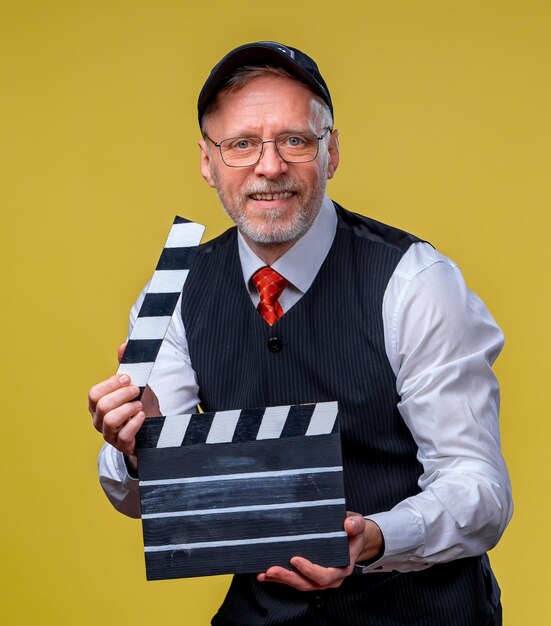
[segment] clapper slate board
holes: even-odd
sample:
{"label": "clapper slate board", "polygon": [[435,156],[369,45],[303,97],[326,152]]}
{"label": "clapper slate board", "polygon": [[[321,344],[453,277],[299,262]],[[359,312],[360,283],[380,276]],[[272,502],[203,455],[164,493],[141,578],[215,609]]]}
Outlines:
{"label": "clapper slate board", "polygon": [[[138,434],[136,442],[147,578],[151,580],[231,573],[260,572],[274,564],[289,567],[289,558],[298,554],[324,566],[348,565],[348,541],[342,525],[346,517],[337,402],[326,403],[147,418]],[[146,386],[204,230],[204,226],[176,217],[134,325],[117,373],[127,373],[142,392]]]}
{"label": "clapper slate board", "polygon": [[349,563],[348,539],[342,525],[346,516],[337,402],[149,418],[136,437],[147,579],[151,580],[232,573],[262,572],[274,564],[290,568],[289,558],[299,555],[323,566],[343,566]]}

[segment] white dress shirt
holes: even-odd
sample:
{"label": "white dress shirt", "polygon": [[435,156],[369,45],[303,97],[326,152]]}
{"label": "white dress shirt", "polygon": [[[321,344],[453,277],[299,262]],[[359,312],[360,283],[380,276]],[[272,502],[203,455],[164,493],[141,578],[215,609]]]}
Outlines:
{"label": "white dress shirt", "polygon": [[[364,516],[379,524],[385,540],[385,555],[363,571],[409,571],[423,569],[432,564],[483,553],[495,545],[506,527],[512,513],[511,489],[507,470],[501,453],[498,421],[499,388],[491,367],[503,344],[503,335],[481,300],[466,287],[458,266],[426,243],[415,243],[404,253],[387,286],[383,301],[384,336],[386,353],[397,380],[398,408],[418,447],[417,457],[423,467],[419,482],[422,492],[399,503],[391,511],[360,511]],[[162,415],[194,413],[199,400],[199,389],[190,359],[179,302],[149,382],[159,401]],[[333,203],[326,196],[321,209],[309,231],[271,266],[290,282],[279,299],[283,312],[289,310],[310,287],[331,247],[336,231],[337,219]],[[109,499],[118,510],[133,517],[141,516],[137,481],[129,476],[122,454],[106,443],[99,456],[100,481]],[[259,296],[250,278],[264,264],[239,234],[238,241],[243,277],[255,306],[259,301]],[[131,310],[130,323],[132,328],[144,296],[144,290]]]}

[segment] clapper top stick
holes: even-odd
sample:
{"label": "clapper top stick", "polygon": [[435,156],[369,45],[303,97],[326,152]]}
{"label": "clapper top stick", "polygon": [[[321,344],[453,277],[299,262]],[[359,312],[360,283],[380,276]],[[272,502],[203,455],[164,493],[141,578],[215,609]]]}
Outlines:
{"label": "clapper top stick", "polygon": [[171,318],[181,293],[195,254],[195,248],[199,244],[205,229],[203,225],[176,216],[152,278],[128,341],[117,372],[128,374],[134,384],[140,387],[142,393],[148,381]]}

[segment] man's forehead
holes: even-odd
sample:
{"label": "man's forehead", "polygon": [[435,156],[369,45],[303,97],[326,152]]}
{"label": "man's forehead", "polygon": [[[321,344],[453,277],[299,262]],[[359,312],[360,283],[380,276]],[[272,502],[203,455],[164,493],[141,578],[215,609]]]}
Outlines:
{"label": "man's forehead", "polygon": [[322,105],[318,97],[299,81],[290,78],[263,76],[252,79],[247,85],[237,90],[229,89],[220,92],[209,116],[212,121],[233,127],[256,127],[261,128],[267,124],[278,124],[287,130],[294,131],[310,130],[312,117],[317,113]]}

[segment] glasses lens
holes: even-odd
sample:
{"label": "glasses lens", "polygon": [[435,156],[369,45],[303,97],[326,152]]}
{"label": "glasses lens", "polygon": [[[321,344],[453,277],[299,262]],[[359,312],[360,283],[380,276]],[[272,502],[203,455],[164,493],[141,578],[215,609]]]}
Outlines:
{"label": "glasses lens", "polygon": [[228,166],[241,167],[251,165],[258,161],[262,147],[262,141],[258,138],[235,138],[225,140],[220,143],[221,155],[224,161]]}
{"label": "glasses lens", "polygon": [[319,143],[316,135],[309,133],[303,134],[287,134],[278,136],[275,140],[278,151],[281,157],[288,162],[307,162],[315,159],[317,155]]}

